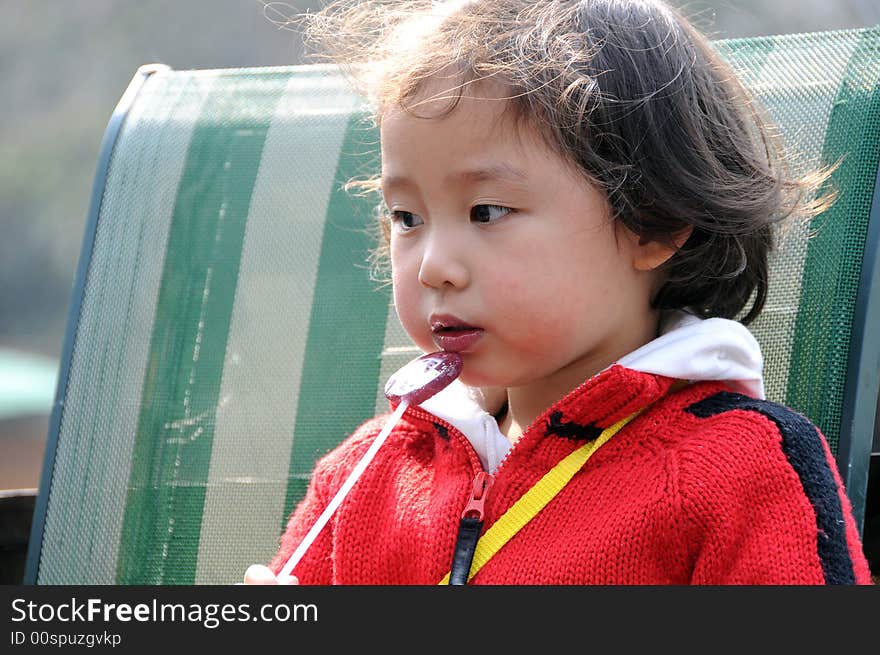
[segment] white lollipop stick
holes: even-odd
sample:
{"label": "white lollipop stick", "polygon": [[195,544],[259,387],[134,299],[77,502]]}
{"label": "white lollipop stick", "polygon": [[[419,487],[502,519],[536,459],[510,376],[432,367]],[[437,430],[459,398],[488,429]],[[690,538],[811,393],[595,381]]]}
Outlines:
{"label": "white lollipop stick", "polygon": [[376,453],[393,429],[409,405],[404,400],[397,408],[392,416],[388,420],[380,433],[353,470],[309,531],[280,571],[279,576],[285,576],[290,575],[292,571],[354,485],[374,457]]}
{"label": "white lollipop stick", "polygon": [[399,404],[378,435],[280,571],[278,576],[289,576],[298,563],[362,474],[392,431],[410,404],[419,404],[439,391],[453,381],[460,373],[462,366],[461,356],[453,352],[439,352],[422,356],[410,362],[391,377],[385,387],[385,394],[391,401],[398,400]]}

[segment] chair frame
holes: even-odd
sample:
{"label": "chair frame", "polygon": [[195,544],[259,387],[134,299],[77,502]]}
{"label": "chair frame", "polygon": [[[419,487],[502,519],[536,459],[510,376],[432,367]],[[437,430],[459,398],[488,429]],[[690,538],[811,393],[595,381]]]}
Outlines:
{"label": "chair frame", "polygon": [[880,168],[878,168],[872,199],[852,328],[842,409],[839,445],[836,456],[838,468],[852,503],[855,520],[861,531],[864,522],[871,454],[875,435],[880,427],[877,423],[880,382]]}

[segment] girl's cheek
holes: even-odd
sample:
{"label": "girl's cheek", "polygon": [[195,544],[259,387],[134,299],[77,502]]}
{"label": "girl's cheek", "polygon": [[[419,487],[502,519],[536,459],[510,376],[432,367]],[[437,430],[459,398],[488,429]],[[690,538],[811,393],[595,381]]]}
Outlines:
{"label": "girl's cheek", "polygon": [[420,315],[417,290],[418,281],[406,281],[400,280],[395,276],[393,280],[393,296],[395,309],[399,320],[404,329],[417,346],[424,348],[429,347],[431,336],[424,334],[427,323]]}

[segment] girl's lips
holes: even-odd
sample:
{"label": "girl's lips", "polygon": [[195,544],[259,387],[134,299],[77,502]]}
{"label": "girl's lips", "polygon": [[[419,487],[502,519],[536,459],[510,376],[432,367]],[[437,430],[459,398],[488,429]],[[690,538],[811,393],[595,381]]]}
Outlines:
{"label": "girl's lips", "polygon": [[469,328],[457,329],[434,330],[433,335],[433,340],[436,345],[443,350],[453,352],[464,352],[471,348],[482,338],[484,331],[479,328]]}

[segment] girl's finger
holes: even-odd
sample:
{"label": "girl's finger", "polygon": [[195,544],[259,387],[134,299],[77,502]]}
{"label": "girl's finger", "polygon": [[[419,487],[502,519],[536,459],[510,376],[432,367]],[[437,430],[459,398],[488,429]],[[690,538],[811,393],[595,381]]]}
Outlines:
{"label": "girl's finger", "polygon": [[250,566],[249,566],[245,573],[244,580],[244,584],[261,585],[268,585],[279,584],[273,572],[267,567],[263,565],[255,564]]}

